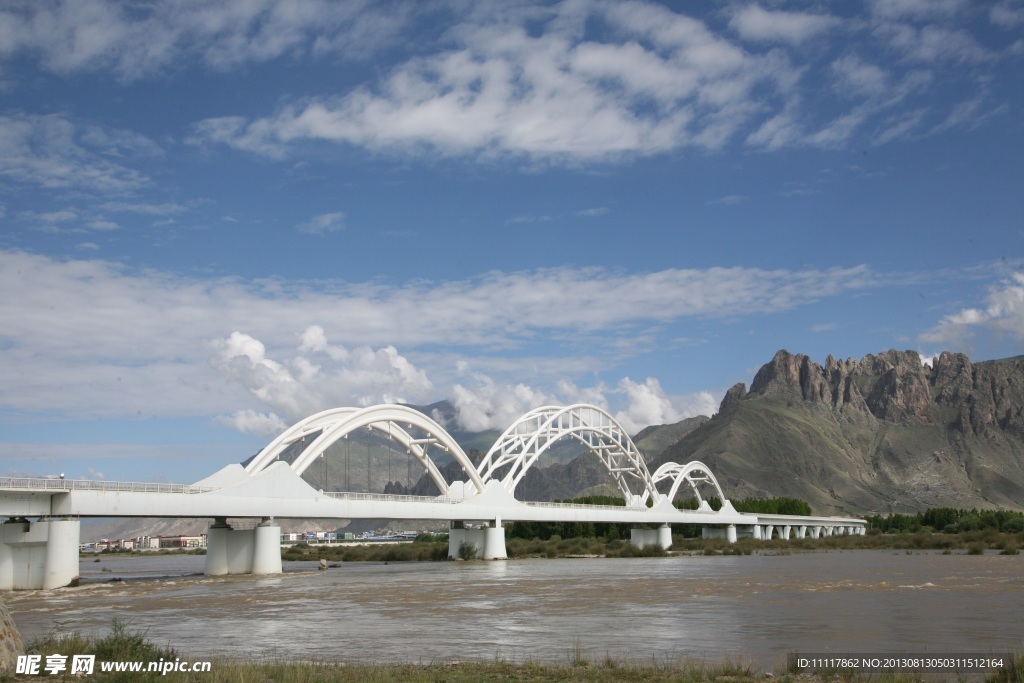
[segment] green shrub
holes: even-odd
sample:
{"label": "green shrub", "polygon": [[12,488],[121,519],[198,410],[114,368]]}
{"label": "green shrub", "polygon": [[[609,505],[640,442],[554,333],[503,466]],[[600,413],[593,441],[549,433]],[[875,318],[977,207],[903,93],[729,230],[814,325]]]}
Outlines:
{"label": "green shrub", "polygon": [[464,541],[460,543],[458,550],[458,557],[463,560],[472,560],[478,558],[478,549],[474,544]]}

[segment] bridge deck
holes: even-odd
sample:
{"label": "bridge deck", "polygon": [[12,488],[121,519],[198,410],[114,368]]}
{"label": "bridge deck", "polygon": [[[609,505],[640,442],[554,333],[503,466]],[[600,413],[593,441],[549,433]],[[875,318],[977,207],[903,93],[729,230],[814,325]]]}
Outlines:
{"label": "bridge deck", "polygon": [[302,495],[247,495],[244,486],[238,489],[174,484],[46,479],[0,478],[0,515],[12,516],[130,517],[257,518],[411,519],[458,521],[539,521],[723,525],[745,525],[768,524],[802,526],[863,526],[864,520],[852,518],[763,515],[748,513],[681,510],[664,506],[654,508],[541,502],[523,502],[511,499],[488,500],[486,494],[465,499],[339,492],[318,492],[310,488]]}

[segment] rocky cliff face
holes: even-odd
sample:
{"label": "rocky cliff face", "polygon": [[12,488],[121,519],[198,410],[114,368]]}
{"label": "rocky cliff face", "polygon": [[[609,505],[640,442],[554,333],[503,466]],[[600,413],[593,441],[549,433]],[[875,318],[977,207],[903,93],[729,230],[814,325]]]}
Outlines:
{"label": "rocky cliff face", "polygon": [[782,350],[755,375],[748,397],[764,396],[828,407],[838,414],[854,418],[872,416],[878,420],[908,425],[942,424],[947,406],[958,412],[954,427],[964,434],[983,434],[992,429],[1009,430],[1017,436],[1024,436],[1024,360],[1012,359],[972,364],[965,354],[942,353],[931,367],[922,364],[917,352],[890,350],[878,355],[868,355],[860,360],[850,359],[839,361],[829,355],[823,368],[802,354],[794,355]]}
{"label": "rocky cliff face", "polygon": [[808,499],[817,510],[859,513],[918,509],[937,506],[1024,507],[1024,358],[972,363],[964,354],[942,353],[931,366],[923,365],[917,352],[892,350],[858,359],[837,360],[830,355],[823,366],[804,355],[781,351],[756,374],[748,392],[742,383],[728,390],[717,416],[661,456],[657,461],[701,459],[739,490],[728,495],[791,495]]}

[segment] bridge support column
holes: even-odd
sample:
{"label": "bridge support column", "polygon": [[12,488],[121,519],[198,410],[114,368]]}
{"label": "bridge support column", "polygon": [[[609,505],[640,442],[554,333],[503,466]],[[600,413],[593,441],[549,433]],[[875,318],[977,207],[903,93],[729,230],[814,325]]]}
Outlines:
{"label": "bridge support column", "polygon": [[25,589],[52,589],[77,584],[79,576],[80,521],[71,519],[49,519],[31,523],[27,521],[10,521],[0,526],[0,590]]}
{"label": "bridge support column", "polygon": [[783,540],[787,540],[790,538],[791,526],[789,525],[785,525],[781,527],[781,532],[780,536]]}
{"label": "bridge support column", "polygon": [[254,539],[253,556],[251,574],[278,574],[283,573],[281,553],[281,538],[280,527],[273,518],[266,519],[254,529]]}
{"label": "bridge support column", "polygon": [[461,546],[465,543],[473,546],[476,551],[476,557],[483,559],[507,559],[507,554],[505,542],[505,533],[500,518],[489,522],[484,528],[466,528],[465,523],[460,521],[451,522],[449,533],[449,559],[456,559],[460,557],[459,553]]}
{"label": "bridge support column", "polygon": [[491,522],[484,530],[484,541],[483,550],[481,554],[482,558],[487,560],[498,559],[507,559],[507,555],[505,541],[505,534],[500,518]]}
{"label": "bridge support column", "polygon": [[805,538],[806,534],[807,527],[803,525],[795,526],[795,536],[797,539],[801,539]]}
{"label": "bridge support column", "polygon": [[[730,543],[736,543],[740,534],[736,525],[728,525],[724,526],[706,526],[702,527],[702,538],[707,539],[723,539]],[[751,536],[752,532],[748,531],[749,527],[745,527],[742,531],[745,538]]]}
{"label": "bridge support column", "polygon": [[812,539],[818,539],[820,536],[822,527],[818,526],[812,526],[808,528]]}
{"label": "bridge support column", "polygon": [[459,549],[463,542],[467,542],[465,524],[461,521],[454,521],[450,523],[449,532],[449,551],[448,555],[449,559],[457,559],[459,556]]}
{"label": "bridge support column", "polygon": [[207,533],[207,549],[205,567],[205,575],[216,576],[228,574],[228,536],[233,530],[227,523],[225,518],[216,518],[214,524],[209,527]]}
{"label": "bridge support column", "polygon": [[664,549],[668,549],[671,545],[671,529],[667,524],[657,529],[648,529],[634,526],[631,530],[631,544],[638,548],[643,548],[647,546],[658,546]]}
{"label": "bridge support column", "polygon": [[217,518],[214,524],[209,527],[207,535],[206,575],[244,574],[273,574],[283,572],[280,556],[280,527],[269,518],[253,529],[234,529],[227,524],[225,518]]}
{"label": "bridge support column", "polygon": [[764,533],[763,540],[769,541],[771,540],[774,528],[774,525],[766,525],[764,528]]}
{"label": "bridge support column", "polygon": [[671,527],[667,524],[662,524],[657,530],[657,542],[660,547],[667,550],[672,547],[672,538]]}

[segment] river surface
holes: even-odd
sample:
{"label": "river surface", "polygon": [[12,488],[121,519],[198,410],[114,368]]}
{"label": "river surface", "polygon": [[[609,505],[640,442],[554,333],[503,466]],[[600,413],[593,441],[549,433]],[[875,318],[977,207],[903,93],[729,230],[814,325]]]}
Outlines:
{"label": "river surface", "polygon": [[950,555],[861,550],[770,555],[615,559],[535,559],[485,562],[349,563],[321,572],[311,563],[285,563],[286,574],[270,577],[204,577],[202,556],[131,557],[82,561],[82,587],[49,591],[8,592],[2,595],[26,639],[41,635],[58,624],[70,631],[104,634],[115,617],[189,658],[267,656],[337,660],[423,662],[461,659],[565,662],[577,652],[598,662],[606,656],[636,660],[693,657],[717,663],[726,659],[768,669],[782,666],[787,653],[1000,654],[1024,648],[1024,556]]}

